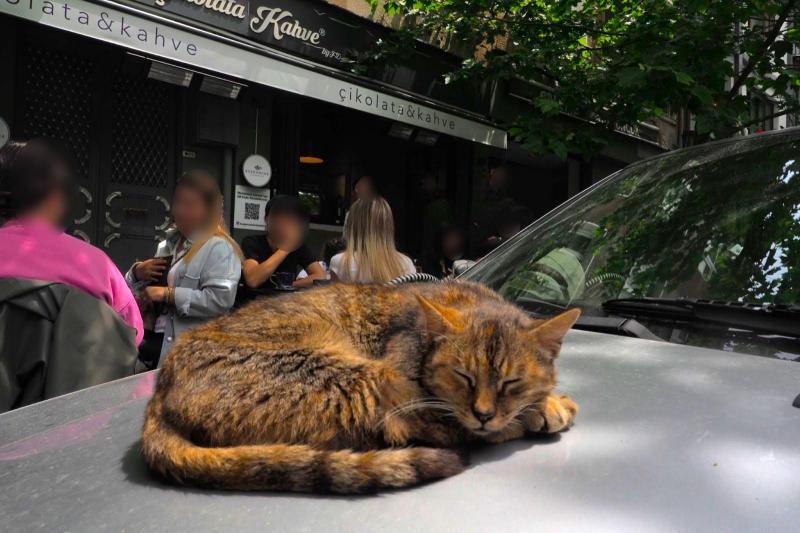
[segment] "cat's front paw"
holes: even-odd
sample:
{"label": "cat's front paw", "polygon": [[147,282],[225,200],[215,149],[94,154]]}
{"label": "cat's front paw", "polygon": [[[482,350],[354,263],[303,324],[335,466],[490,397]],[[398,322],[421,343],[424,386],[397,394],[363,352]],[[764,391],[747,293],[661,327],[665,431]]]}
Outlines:
{"label": "cat's front paw", "polygon": [[564,430],[572,426],[579,409],[577,404],[570,398],[566,395],[561,395],[551,394],[546,399],[542,410],[534,411],[528,414],[526,422],[527,429],[532,432],[553,433]]}
{"label": "cat's front paw", "polygon": [[389,446],[396,447],[406,446],[413,437],[413,428],[411,423],[397,415],[387,414],[383,421],[383,436],[384,440]]}
{"label": "cat's front paw", "polygon": [[388,415],[383,421],[383,437],[385,442],[390,445],[396,447],[406,446],[413,441],[436,447],[452,447],[460,444],[459,434],[451,427],[433,420],[412,416],[404,418],[394,415]]}

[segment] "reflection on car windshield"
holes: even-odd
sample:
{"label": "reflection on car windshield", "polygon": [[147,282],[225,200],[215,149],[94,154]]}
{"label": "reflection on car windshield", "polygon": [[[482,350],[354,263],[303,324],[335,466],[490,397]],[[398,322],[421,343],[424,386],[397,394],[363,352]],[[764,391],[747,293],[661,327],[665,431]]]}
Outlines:
{"label": "reflection on car windshield", "polygon": [[752,303],[797,304],[800,287],[800,176],[800,134],[795,133],[765,136],[692,149],[665,156],[626,169],[552,215],[526,229],[516,239],[468,272],[466,278],[489,285],[510,299],[523,305],[527,299],[599,311],[605,300],[630,297],[699,298]]}

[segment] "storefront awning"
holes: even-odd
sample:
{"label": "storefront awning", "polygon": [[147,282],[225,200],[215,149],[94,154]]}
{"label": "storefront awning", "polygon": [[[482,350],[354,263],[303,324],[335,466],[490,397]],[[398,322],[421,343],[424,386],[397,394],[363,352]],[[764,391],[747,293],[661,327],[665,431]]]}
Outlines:
{"label": "storefront awning", "polygon": [[507,140],[506,132],[491,125],[473,120],[408,99],[389,94],[342,79],[306,69],[218,40],[181,28],[167,20],[152,18],[145,13],[134,14],[124,8],[118,9],[81,0],[0,0],[0,12],[176,62],[302,95],[437,132],[505,149]]}

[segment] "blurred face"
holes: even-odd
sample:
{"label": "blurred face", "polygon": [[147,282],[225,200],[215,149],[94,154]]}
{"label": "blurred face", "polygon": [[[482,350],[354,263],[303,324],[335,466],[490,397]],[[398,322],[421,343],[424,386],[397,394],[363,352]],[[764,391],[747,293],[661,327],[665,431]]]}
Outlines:
{"label": "blurred face", "polygon": [[173,199],[171,212],[176,226],[182,235],[187,236],[192,236],[207,226],[210,214],[209,209],[201,193],[189,187],[183,186],[179,186],[176,190]]}
{"label": "blurred face", "polygon": [[67,217],[69,210],[69,204],[67,195],[62,188],[56,188],[44,199],[36,210],[39,215],[55,226],[65,226],[69,224]]}
{"label": "blurred face", "polygon": [[442,249],[445,256],[452,259],[458,258],[463,254],[464,244],[464,237],[458,232],[453,231],[448,233],[443,236]]}
{"label": "blurred face", "polygon": [[371,198],[374,194],[374,188],[371,180],[367,178],[362,178],[355,184],[354,189],[354,194],[357,199],[366,199]]}
{"label": "blurred face", "polygon": [[301,224],[301,221],[295,216],[288,213],[270,212],[267,217],[267,230],[271,237],[279,241],[285,239],[291,230]]}

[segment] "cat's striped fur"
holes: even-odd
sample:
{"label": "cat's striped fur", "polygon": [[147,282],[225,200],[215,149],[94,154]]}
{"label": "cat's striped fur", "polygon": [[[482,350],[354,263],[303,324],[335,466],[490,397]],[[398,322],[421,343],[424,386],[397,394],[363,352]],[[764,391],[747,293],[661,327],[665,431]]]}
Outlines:
{"label": "cat's striped fur", "polygon": [[533,320],[490,290],[475,284],[453,282],[394,287],[338,284],[282,297],[259,300],[231,315],[210,322],[183,335],[168,355],[146,414],[143,435],[144,458],[153,470],[178,482],[227,489],[360,493],[411,485],[456,474],[464,468],[462,456],[454,450],[472,440],[505,441],[532,431],[557,431],[570,426],[578,408],[569,398],[552,394],[556,373],[553,363],[565,333],[578,317],[575,310],[545,322]]}

